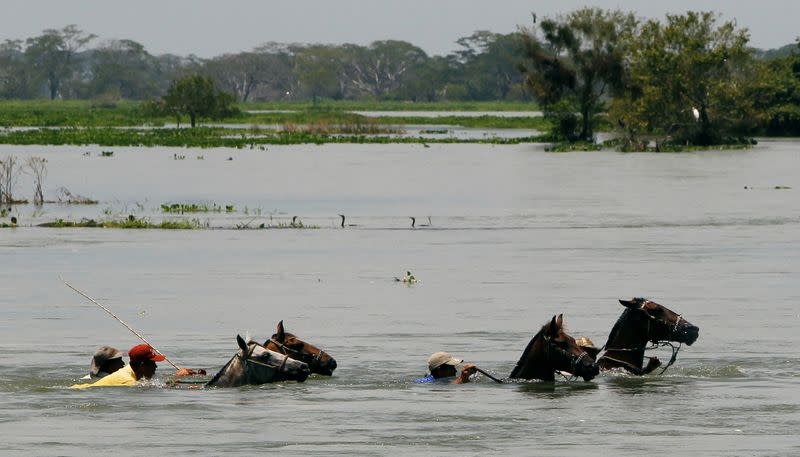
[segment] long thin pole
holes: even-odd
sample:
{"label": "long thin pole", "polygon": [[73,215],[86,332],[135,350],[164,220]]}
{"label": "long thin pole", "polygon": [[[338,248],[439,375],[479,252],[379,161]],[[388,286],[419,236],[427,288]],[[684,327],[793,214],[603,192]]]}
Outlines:
{"label": "long thin pole", "polygon": [[484,375],[490,379],[497,383],[503,383],[503,381],[493,376],[487,372],[477,367],[475,367],[476,371],[477,371]]}
{"label": "long thin pole", "polygon": [[152,347],[156,352],[164,356],[166,361],[177,370],[181,369],[150,343],[139,333],[123,321],[105,306],[101,304],[87,294],[76,288],[67,282],[60,276],[58,277],[63,283],[76,292],[102,309],[145,343]]}

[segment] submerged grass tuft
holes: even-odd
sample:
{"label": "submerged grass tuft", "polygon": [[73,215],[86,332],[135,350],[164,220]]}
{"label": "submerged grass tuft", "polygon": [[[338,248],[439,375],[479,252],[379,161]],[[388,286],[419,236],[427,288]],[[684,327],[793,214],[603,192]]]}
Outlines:
{"label": "submerged grass tuft", "polygon": [[[201,213],[214,212],[219,213],[223,211],[223,207],[214,203],[210,206],[206,204],[186,203],[161,203],[161,211],[164,213],[177,213],[181,214],[186,213]],[[226,205],[224,209],[226,213],[231,213],[235,210],[233,205]]]}
{"label": "submerged grass tuft", "polygon": [[198,219],[165,220],[155,223],[146,218],[138,218],[134,215],[130,215],[126,218],[122,219],[114,219],[99,221],[84,218],[79,221],[72,221],[61,219],[37,225],[40,227],[55,228],[108,228],[131,229],[176,229],[181,230],[207,228],[207,225],[202,224]]}

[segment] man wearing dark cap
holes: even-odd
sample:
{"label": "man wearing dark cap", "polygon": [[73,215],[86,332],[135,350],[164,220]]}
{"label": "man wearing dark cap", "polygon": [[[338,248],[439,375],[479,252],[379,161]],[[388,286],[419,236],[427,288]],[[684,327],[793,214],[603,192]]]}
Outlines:
{"label": "man wearing dark cap", "polygon": [[97,380],[117,371],[126,365],[122,359],[123,355],[118,349],[108,346],[102,346],[95,353],[91,361],[89,374],[80,379]]}
{"label": "man wearing dark cap", "polygon": [[140,344],[132,348],[128,353],[130,363],[116,371],[92,383],[72,385],[71,388],[80,388],[110,386],[135,386],[140,380],[152,378],[155,373],[157,367],[156,362],[165,360],[165,356],[157,352],[150,346],[146,344]]}

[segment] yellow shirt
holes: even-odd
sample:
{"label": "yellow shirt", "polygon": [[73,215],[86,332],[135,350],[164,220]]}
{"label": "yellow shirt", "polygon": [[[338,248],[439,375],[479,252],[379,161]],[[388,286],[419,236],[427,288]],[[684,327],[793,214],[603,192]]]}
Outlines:
{"label": "yellow shirt", "polygon": [[70,388],[82,389],[90,387],[117,386],[135,386],[138,382],[130,365],[125,365],[124,367],[115,372],[92,383],[78,384],[72,385]]}

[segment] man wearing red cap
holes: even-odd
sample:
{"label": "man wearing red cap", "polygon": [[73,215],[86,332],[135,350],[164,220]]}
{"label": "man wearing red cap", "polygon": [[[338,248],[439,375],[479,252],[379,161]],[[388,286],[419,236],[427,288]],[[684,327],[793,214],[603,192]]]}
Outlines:
{"label": "man wearing red cap", "polygon": [[93,383],[72,385],[71,388],[80,388],[110,386],[133,386],[143,379],[151,379],[155,373],[157,367],[156,362],[165,360],[165,356],[157,352],[150,346],[146,344],[140,344],[132,348],[128,353],[130,359],[130,363],[117,371]]}

